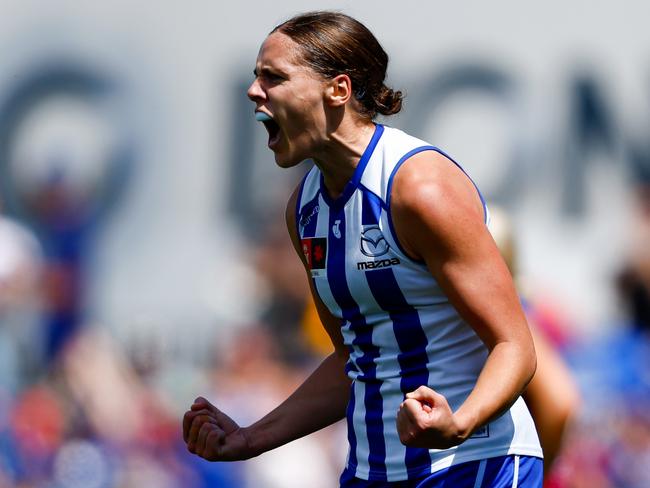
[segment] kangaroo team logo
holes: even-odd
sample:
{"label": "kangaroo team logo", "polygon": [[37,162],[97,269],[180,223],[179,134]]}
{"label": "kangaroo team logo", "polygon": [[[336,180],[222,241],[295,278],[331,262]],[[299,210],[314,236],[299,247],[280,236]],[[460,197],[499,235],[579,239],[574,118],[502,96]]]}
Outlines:
{"label": "kangaroo team logo", "polygon": [[389,250],[389,246],[378,225],[374,225],[366,228],[361,235],[360,246],[360,250],[365,256],[372,257],[377,257],[386,254]]}
{"label": "kangaroo team logo", "polygon": [[333,235],[338,239],[342,238],[341,237],[341,235],[340,226],[341,220],[335,220],[335,222],[332,228]]}

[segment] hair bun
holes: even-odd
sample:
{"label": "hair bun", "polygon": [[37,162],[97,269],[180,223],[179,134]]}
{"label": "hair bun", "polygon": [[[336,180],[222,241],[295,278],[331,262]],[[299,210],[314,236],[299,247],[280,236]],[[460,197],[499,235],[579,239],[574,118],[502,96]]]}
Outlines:
{"label": "hair bun", "polygon": [[376,107],[376,111],[383,115],[392,115],[399,112],[401,110],[404,96],[401,91],[394,91],[383,84],[374,100]]}

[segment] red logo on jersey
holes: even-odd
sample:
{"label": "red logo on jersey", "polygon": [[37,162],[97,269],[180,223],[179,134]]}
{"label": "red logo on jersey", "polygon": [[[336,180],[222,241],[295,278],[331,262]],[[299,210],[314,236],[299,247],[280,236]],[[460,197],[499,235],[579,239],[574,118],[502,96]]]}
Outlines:
{"label": "red logo on jersey", "polygon": [[309,269],[325,269],[326,265],[327,249],[327,238],[304,238],[301,240],[302,246],[302,250],[306,258]]}

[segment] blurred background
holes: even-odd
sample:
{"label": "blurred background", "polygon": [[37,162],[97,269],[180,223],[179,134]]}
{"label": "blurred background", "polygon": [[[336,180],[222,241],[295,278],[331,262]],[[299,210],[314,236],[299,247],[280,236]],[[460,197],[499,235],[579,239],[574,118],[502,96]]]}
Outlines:
{"label": "blurred background", "polygon": [[335,487],[346,453],[344,428],[340,424],[245,463],[210,464],[186,453],[180,434],[180,419],[195,397],[202,394],[246,425],[282,400],[329,350],[306,297],[306,280],[286,234],[283,215],[286,198],[309,164],[285,172],[277,168],[246,95],[259,46],[272,27],[296,13],[319,8],[339,9],[363,21],[377,36],[390,56],[389,83],[407,93],[403,114],[386,121],[442,148],[466,167],[493,206],[508,215],[517,251],[517,279],[533,324],[566,361],[583,397],[546,484],[555,487],[650,487],[650,55],[649,6],[643,1],[599,2],[550,0],[534,4],[505,0],[482,2],[297,1],[230,3],[206,2],[109,2],[0,0],[0,487],[96,488],[121,487]]}

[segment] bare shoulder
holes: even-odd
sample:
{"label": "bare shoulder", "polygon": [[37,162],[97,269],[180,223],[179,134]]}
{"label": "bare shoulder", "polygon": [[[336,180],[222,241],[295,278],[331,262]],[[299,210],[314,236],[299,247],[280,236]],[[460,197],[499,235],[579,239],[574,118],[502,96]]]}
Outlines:
{"label": "bare shoulder", "polygon": [[457,233],[462,229],[464,234],[469,237],[473,228],[478,232],[485,232],[483,205],[476,188],[468,176],[452,161],[436,151],[423,151],[409,158],[399,169],[395,175],[390,197],[391,214],[399,237],[408,253],[417,258],[422,258],[422,247],[437,243],[443,246],[447,240],[462,236]]}
{"label": "bare shoulder", "polygon": [[411,157],[400,167],[395,176],[391,193],[391,205],[395,205],[401,208],[416,210],[423,207],[430,211],[446,214],[454,207],[460,207],[464,211],[483,219],[483,206],[475,186],[467,175],[452,161],[441,153],[434,151],[423,151]]}
{"label": "bare shoulder", "polygon": [[296,209],[300,191],[300,183],[293,191],[287,203],[285,214],[287,225],[291,234],[296,234]]}
{"label": "bare shoulder", "polygon": [[285,214],[286,224],[292,243],[302,261],[303,255],[300,249],[298,231],[296,225],[296,215],[298,199],[299,198],[301,185],[299,183],[292,193],[287,203]]}

